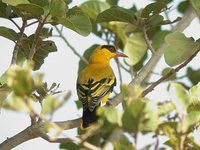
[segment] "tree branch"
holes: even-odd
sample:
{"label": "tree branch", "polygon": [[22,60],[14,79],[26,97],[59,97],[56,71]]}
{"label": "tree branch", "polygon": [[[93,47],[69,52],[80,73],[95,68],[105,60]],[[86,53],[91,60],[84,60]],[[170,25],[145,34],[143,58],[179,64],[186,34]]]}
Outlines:
{"label": "tree branch", "polygon": [[159,79],[150,86],[145,90],[143,91],[141,95],[142,95],[143,98],[145,96],[150,92],[158,85],[165,80],[170,77],[184,67],[195,57],[200,50],[197,50],[196,52],[183,63],[174,69],[170,71],[164,76]]}
{"label": "tree branch", "polygon": [[[49,132],[46,129],[46,123],[37,123],[35,124],[30,126],[25,129],[19,133],[14,136],[10,138],[8,138],[3,142],[0,145],[0,149],[2,150],[6,150],[11,149],[24,142],[35,138],[40,137],[41,133],[40,133],[41,131],[45,133]],[[53,122],[61,128],[65,130],[75,128],[79,126],[81,122],[81,118],[76,119],[72,120],[71,120],[59,122]]]}
{"label": "tree branch", "polygon": [[35,52],[36,54],[37,48],[36,50],[37,47],[38,41],[39,43],[40,33],[43,27],[46,22],[47,18],[50,14],[49,13],[43,18],[45,19],[39,19],[38,21],[38,25],[35,33],[33,42],[28,56],[28,60],[32,60],[34,56]]}
{"label": "tree branch", "polygon": [[31,60],[33,59],[35,52],[36,54],[37,49],[36,48],[39,40],[39,36],[41,31],[44,24],[42,21],[38,23],[38,26],[36,30],[33,42],[28,56],[28,59]]}
{"label": "tree branch", "polygon": [[155,51],[152,45],[151,44],[147,34],[146,28],[145,24],[142,28],[142,29],[144,36],[145,41],[148,47],[152,53],[152,54],[156,52]]}
{"label": "tree branch", "polygon": [[[17,27],[19,27],[20,33],[19,39],[18,39],[14,48],[11,62],[12,66],[14,64],[16,64],[17,60],[18,52],[21,45],[21,43],[24,33],[27,22],[28,21],[24,20],[23,21],[21,29],[17,24]],[[12,22],[16,24],[14,21]]]}

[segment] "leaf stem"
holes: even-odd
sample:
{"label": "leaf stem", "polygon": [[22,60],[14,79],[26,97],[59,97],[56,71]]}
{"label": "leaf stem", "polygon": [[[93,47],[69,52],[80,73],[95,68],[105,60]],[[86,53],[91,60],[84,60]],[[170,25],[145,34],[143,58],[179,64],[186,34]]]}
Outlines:
{"label": "leaf stem", "polygon": [[25,26],[28,27],[36,23],[38,23],[38,20],[35,21],[30,23]]}
{"label": "leaf stem", "polygon": [[16,27],[17,27],[20,32],[21,32],[22,29],[20,27],[11,17],[10,20]]}
{"label": "leaf stem", "polygon": [[122,83],[122,77],[121,68],[119,63],[119,59],[117,57],[115,60],[117,65],[119,77],[120,83]]}

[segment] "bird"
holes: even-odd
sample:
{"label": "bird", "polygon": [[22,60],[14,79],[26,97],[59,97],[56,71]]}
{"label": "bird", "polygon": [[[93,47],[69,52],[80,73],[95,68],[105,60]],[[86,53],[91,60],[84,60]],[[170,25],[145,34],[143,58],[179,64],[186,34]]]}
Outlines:
{"label": "bird", "polygon": [[116,86],[116,78],[112,69],[110,65],[110,60],[115,57],[128,57],[128,56],[121,52],[117,51],[115,47],[111,45],[99,45],[92,53],[89,58],[89,62],[85,68],[81,71],[77,79],[76,90],[77,90],[77,94],[79,99],[82,103],[83,108],[82,121],[80,128],[84,130],[88,129],[91,125],[97,122],[99,117],[97,116],[96,111],[98,107],[100,107],[102,101],[104,103],[108,101],[109,95],[113,90],[114,86]]}

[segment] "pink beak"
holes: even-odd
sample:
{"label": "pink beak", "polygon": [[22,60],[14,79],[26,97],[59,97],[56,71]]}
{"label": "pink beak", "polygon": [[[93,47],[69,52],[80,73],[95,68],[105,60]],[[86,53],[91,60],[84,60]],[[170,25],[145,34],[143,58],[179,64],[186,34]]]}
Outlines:
{"label": "pink beak", "polygon": [[121,52],[117,51],[115,53],[117,58],[118,57],[128,57],[128,56]]}

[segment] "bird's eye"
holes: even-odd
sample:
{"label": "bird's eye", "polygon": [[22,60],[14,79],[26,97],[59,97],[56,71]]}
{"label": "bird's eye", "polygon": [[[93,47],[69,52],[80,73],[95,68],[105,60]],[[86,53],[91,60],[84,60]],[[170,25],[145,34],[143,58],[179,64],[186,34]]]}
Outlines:
{"label": "bird's eye", "polygon": [[108,45],[102,45],[101,49],[105,48],[106,49],[107,49],[111,52],[116,52],[116,50],[114,46]]}

